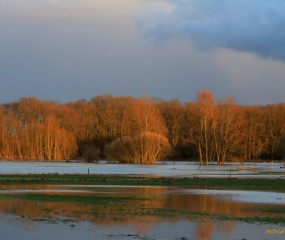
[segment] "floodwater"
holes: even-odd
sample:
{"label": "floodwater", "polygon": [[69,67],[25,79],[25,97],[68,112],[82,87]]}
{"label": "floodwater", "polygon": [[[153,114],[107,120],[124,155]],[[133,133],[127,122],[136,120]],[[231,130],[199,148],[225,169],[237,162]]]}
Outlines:
{"label": "floodwater", "polygon": [[[272,210],[285,209],[285,192],[266,192],[232,191],[213,189],[193,189],[174,187],[151,187],[99,186],[63,186],[31,185],[7,186],[2,185],[0,189],[0,227],[1,239],[38,240],[60,240],[129,239],[166,239],[195,239],[199,240],[212,239],[253,239],[285,239],[285,223],[272,224],[257,222],[247,222],[237,218],[257,217],[285,218],[284,214],[277,211],[267,211]],[[87,196],[129,198],[125,201],[120,201],[106,204],[96,200],[85,204],[66,201],[39,201],[31,199],[27,200],[15,198],[12,194],[46,194],[54,196]],[[271,202],[272,198],[277,201]]]}
{"label": "floodwater", "polygon": [[0,174],[40,174],[42,173],[47,174],[51,173],[66,174],[125,174],[123,175],[130,174],[141,175],[143,174],[161,176],[190,177],[240,177],[244,178],[248,177],[263,178],[285,178],[285,168],[283,168],[283,163],[278,162],[262,163],[246,163],[242,164],[238,163],[227,163],[221,166],[215,165],[200,165],[196,162],[159,162],[149,165],[127,164],[113,164],[106,161],[100,161],[96,164],[92,163],[85,163],[73,161],[69,162],[54,162],[20,161],[0,161]]}
{"label": "floodwater", "polygon": [[[10,186],[3,185],[0,189],[0,227],[1,239],[29,240],[72,240],[137,239],[155,240],[190,239],[204,240],[211,239],[223,240],[230,239],[241,240],[270,239],[285,239],[285,225],[283,221],[274,224],[270,221],[261,221],[260,218],[284,219],[285,197],[285,192],[239,191],[216,189],[197,189],[170,187],[79,186],[17,185]],[[243,164],[229,163],[222,166],[213,165],[203,166],[190,162],[161,162],[151,165],[112,164],[101,161],[97,164],[73,162],[0,161],[0,174],[28,174],[32,173],[85,174],[124,174],[185,177],[225,177],[225,182],[227,177],[250,178],[285,178],[285,170],[282,163],[249,163]],[[96,200],[86,203],[75,202],[55,199],[40,201],[37,197],[31,198],[19,198],[19,196],[36,196],[42,195],[59,196],[108,197],[123,200],[112,202],[101,202]],[[248,218],[255,218],[254,222]]]}

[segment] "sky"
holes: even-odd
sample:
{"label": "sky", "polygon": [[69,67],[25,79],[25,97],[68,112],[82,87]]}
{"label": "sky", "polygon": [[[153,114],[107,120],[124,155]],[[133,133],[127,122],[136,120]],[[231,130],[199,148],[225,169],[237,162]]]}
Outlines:
{"label": "sky", "polygon": [[95,96],[106,94],[137,97],[144,96],[162,98],[166,100],[177,99],[182,102],[195,101],[197,92],[204,88],[212,92],[217,100],[231,95],[237,103],[247,105],[285,103],[285,30],[285,0],[105,0],[0,0],[0,103],[12,102],[21,98],[33,96],[43,100],[59,101],[63,103],[80,99],[88,100]]}

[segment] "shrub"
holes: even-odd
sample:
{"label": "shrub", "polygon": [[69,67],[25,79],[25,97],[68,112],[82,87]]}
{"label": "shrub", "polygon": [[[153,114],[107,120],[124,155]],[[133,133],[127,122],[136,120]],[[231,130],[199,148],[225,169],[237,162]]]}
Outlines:
{"label": "shrub", "polygon": [[148,132],[132,137],[125,137],[119,138],[112,142],[112,143],[105,147],[105,154],[108,158],[112,160],[116,160],[122,163],[137,163],[148,164],[153,163],[157,160],[162,159],[168,155],[171,151],[171,148],[167,138],[159,134],[150,132]]}

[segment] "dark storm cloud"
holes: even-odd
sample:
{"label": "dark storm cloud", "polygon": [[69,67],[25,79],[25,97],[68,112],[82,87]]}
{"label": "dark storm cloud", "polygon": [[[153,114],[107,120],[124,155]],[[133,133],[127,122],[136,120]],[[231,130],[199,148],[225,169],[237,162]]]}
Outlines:
{"label": "dark storm cloud", "polygon": [[[7,0],[0,3],[0,103],[13,101],[25,96],[35,96],[44,100],[48,99],[65,102],[83,98],[88,99],[94,96],[107,93],[115,95],[130,95],[135,97],[145,95],[170,99],[177,98],[182,101],[196,101],[196,92],[204,87],[213,92],[216,98],[222,98],[231,94],[239,103],[261,103],[284,102],[285,74],[285,63],[264,58],[284,59],[283,37],[284,33],[280,31],[284,14],[282,1],[241,1],[202,0],[198,1],[150,0],[84,0],[80,1],[76,0]],[[205,51],[219,47],[220,51]],[[142,34],[143,38],[138,37],[138,28]],[[254,56],[252,52],[259,54],[262,58]]]}
{"label": "dark storm cloud", "polygon": [[163,8],[149,8],[136,14],[136,24],[145,39],[151,41],[166,41],[170,42],[175,41],[191,41],[199,50],[207,50],[219,48],[226,48],[238,51],[250,52],[258,55],[264,58],[270,58],[277,60],[285,61],[285,47],[284,43],[285,37],[285,33],[284,29],[285,23],[285,0],[186,0],[167,0],[173,7]]}

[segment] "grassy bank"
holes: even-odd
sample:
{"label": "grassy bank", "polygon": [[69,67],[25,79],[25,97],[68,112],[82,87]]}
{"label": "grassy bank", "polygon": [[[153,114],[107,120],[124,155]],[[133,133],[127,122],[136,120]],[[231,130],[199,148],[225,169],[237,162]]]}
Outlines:
{"label": "grassy bank", "polygon": [[111,175],[72,175],[68,174],[64,175],[56,174],[29,174],[27,175],[0,175],[0,185],[29,184],[66,185],[115,185],[138,186],[177,186],[201,188],[220,188],[229,189],[252,190],[285,191],[285,179],[255,179],[219,178],[176,178],[139,176],[129,175],[125,176]]}

